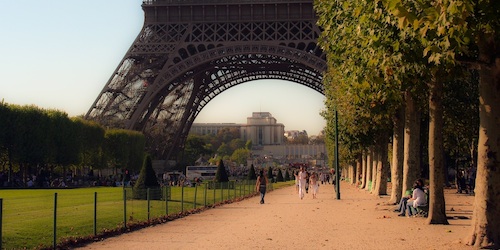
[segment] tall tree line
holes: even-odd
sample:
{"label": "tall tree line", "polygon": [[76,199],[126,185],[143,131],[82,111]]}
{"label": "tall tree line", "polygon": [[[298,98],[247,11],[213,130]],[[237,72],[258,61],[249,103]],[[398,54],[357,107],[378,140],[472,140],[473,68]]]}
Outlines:
{"label": "tall tree line", "polygon": [[[500,169],[498,155],[500,141],[498,132],[500,106],[500,36],[500,1],[489,0],[479,1],[472,0],[444,1],[425,0],[419,1],[385,0],[361,1],[315,0],[315,6],[322,31],[319,43],[327,54],[328,68],[324,78],[327,108],[323,114],[327,121],[333,121],[334,110],[338,111],[340,123],[341,155],[344,164],[352,167],[349,173],[362,172],[361,186],[369,185],[374,195],[384,192],[378,176],[388,174],[386,150],[390,141],[392,145],[391,176],[393,191],[391,201],[397,201],[414,180],[423,174],[422,167],[428,163],[430,197],[427,224],[447,224],[443,185],[445,176],[445,154],[455,159],[464,155],[464,148],[468,148],[471,165],[477,164],[473,228],[467,243],[480,247],[498,247],[500,242]],[[472,90],[469,96],[459,96],[455,90]],[[457,111],[462,113],[462,121],[455,125]],[[328,122],[327,134],[332,134],[332,123]],[[329,135],[327,145],[333,145]]]}
{"label": "tall tree line", "polygon": [[68,168],[81,173],[84,169],[125,168],[132,170],[139,170],[143,161],[145,142],[144,136],[140,132],[114,129],[106,129],[98,124],[78,118],[70,118],[66,113],[55,110],[46,110],[33,106],[24,106],[12,105],[0,102],[0,170],[8,175],[8,182],[12,184],[13,173],[20,173],[25,181],[28,176],[43,173],[55,173],[64,174]]}

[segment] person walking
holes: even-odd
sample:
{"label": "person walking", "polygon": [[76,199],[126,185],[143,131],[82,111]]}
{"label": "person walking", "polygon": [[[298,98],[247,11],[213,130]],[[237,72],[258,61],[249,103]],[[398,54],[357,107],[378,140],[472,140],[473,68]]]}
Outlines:
{"label": "person walking", "polygon": [[266,191],[267,183],[268,185],[268,180],[264,173],[264,170],[261,169],[258,178],[257,176],[256,187],[256,191],[260,192],[260,198],[261,196],[260,204],[264,204],[264,199]]}
{"label": "person walking", "polygon": [[298,173],[296,170],[294,173],[295,181],[296,192],[298,195],[299,191],[299,180]]}
{"label": "person walking", "polygon": [[318,181],[318,177],[316,173],[314,172],[311,173],[309,180],[309,186],[312,191],[313,200],[317,198],[318,187],[319,185]]}
{"label": "person walking", "polygon": [[302,199],[304,198],[304,194],[306,186],[307,178],[307,173],[304,168],[305,167],[301,167],[299,173],[298,172],[299,184],[299,198]]}

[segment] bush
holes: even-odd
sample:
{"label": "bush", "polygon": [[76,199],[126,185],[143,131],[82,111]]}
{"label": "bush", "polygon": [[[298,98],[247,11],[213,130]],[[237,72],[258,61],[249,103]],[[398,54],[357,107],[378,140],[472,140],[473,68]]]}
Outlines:
{"label": "bush", "polygon": [[147,189],[150,189],[150,199],[157,200],[161,199],[161,188],[156,176],[155,172],[152,166],[152,162],[150,156],[148,155],[144,158],[144,162],[138,178],[134,186],[133,195],[134,199],[140,199],[144,200],[147,199]]}
{"label": "bush", "polygon": [[274,177],[272,171],[272,167],[269,167],[267,173],[267,177],[270,182],[274,182]]}
{"label": "bush", "polygon": [[228,175],[225,168],[223,161],[224,160],[220,160],[217,165],[217,170],[215,178],[215,182],[228,182],[229,180]]}
{"label": "bush", "polygon": [[249,170],[247,177],[248,180],[256,180],[257,178],[255,170],[254,165],[252,164]]}
{"label": "bush", "polygon": [[282,174],[282,171],[278,169],[277,177],[276,182],[284,182],[284,178]]}
{"label": "bush", "polygon": [[291,179],[290,180],[290,175],[288,170],[285,170],[285,174],[284,179],[286,181],[290,181]]}

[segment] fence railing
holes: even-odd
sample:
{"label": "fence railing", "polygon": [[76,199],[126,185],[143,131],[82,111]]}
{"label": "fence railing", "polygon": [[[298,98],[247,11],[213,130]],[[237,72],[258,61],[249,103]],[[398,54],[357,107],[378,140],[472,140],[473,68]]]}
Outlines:
{"label": "fence railing", "polygon": [[[56,249],[58,245],[68,241],[94,237],[114,231],[128,230],[135,225],[142,224],[174,215],[181,215],[186,212],[243,197],[256,195],[255,181],[244,180],[225,183],[206,182],[192,187],[186,187],[168,186],[154,189],[136,190],[132,188],[115,187],[99,188],[27,190],[0,190],[0,249],[48,249],[52,248]],[[271,182],[268,190],[274,189]]]}

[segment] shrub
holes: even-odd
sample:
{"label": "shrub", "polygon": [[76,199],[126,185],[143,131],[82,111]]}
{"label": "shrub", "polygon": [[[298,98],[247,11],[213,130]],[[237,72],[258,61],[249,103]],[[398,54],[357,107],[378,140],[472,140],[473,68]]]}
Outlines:
{"label": "shrub", "polygon": [[150,189],[150,199],[154,199],[156,200],[161,199],[161,189],[154,170],[152,164],[151,158],[148,154],[144,159],[143,165],[140,172],[139,176],[134,186],[133,193],[133,197],[136,199],[147,199],[147,189]]}
{"label": "shrub", "polygon": [[276,182],[284,182],[284,178],[282,174],[282,171],[278,169],[277,178],[276,177]]}
{"label": "shrub", "polygon": [[252,164],[249,170],[247,177],[248,180],[256,180],[257,178],[255,170],[254,165]]}
{"label": "shrub", "polygon": [[229,180],[228,175],[225,168],[223,161],[224,160],[220,160],[217,165],[217,170],[215,178],[215,182],[228,182]]}
{"label": "shrub", "polygon": [[285,170],[285,174],[284,179],[286,181],[290,181],[291,179],[290,180],[290,175],[288,170]]}

